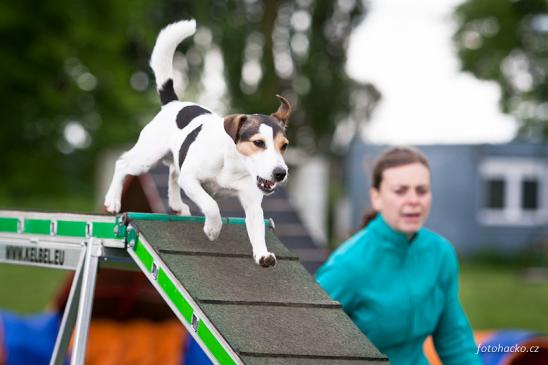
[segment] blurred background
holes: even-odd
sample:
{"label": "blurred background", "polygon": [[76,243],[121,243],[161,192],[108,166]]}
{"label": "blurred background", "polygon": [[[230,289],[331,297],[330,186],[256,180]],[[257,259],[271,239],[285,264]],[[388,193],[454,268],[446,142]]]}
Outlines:
{"label": "blurred background", "polygon": [[[135,141],[141,128],[158,112],[160,106],[148,60],[158,32],[168,23],[186,18],[196,18],[198,26],[195,36],[181,44],[175,57],[175,87],[180,98],[203,103],[221,115],[238,112],[271,114],[277,107],[276,93],[290,98],[294,109],[288,131],[291,144],[287,157],[291,175],[287,189],[274,195],[270,215],[280,224],[281,239],[297,252],[312,274],[332,250],[355,231],[362,213],[368,208],[369,173],[372,162],[388,144],[417,144],[430,158],[433,176],[433,209],[427,226],[451,239],[461,259],[461,301],[477,333],[514,329],[532,333],[548,332],[548,35],[548,3],[544,0],[425,0],[413,3],[404,0],[190,1],[59,0],[54,2],[23,0],[0,4],[0,104],[4,116],[0,126],[0,209],[102,212],[102,198],[112,173],[112,162]],[[57,307],[68,273],[0,264],[0,308],[22,315],[41,313]],[[136,187],[126,186],[125,210],[164,211],[166,170],[159,169],[146,178],[133,179]],[[228,203],[230,215],[238,214]]]}

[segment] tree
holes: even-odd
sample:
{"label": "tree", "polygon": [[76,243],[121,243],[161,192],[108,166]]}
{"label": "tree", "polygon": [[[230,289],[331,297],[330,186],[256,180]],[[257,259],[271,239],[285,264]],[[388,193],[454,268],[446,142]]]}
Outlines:
{"label": "tree", "polygon": [[124,143],[139,130],[140,119],[155,108],[145,95],[130,86],[132,75],[147,64],[148,46],[153,40],[153,28],[147,14],[154,1],[144,0],[133,1],[130,8],[125,0],[60,0],[55,2],[22,0],[0,4],[0,36],[2,40],[0,51],[0,88],[3,116],[0,138],[1,149],[0,162],[1,169],[0,200],[12,201],[29,197],[75,195],[93,197],[94,163],[99,151],[108,145]]}
{"label": "tree", "polygon": [[134,142],[141,128],[158,110],[159,103],[148,61],[158,31],[170,22],[186,18],[197,18],[198,31],[193,41],[184,42],[178,49],[176,67],[185,80],[184,97],[192,100],[218,86],[206,79],[209,59],[217,53],[224,70],[224,91],[215,95],[228,112],[272,113],[279,104],[274,94],[285,94],[294,104],[295,110],[289,129],[293,144],[300,145],[311,151],[328,152],[336,122],[353,113],[352,96],[355,91],[368,92],[372,87],[353,82],[345,75],[346,47],[351,30],[365,15],[364,3],[354,0],[327,1],[323,0],[275,1],[241,0],[167,1],[135,0],[130,4],[123,0],[60,0],[53,3],[22,0],[0,5],[0,35],[2,42],[0,53],[0,92],[4,119],[0,135],[2,176],[0,184],[0,202],[20,198],[42,196],[92,196],[97,155],[104,149]]}
{"label": "tree", "polygon": [[274,95],[280,93],[288,96],[295,106],[289,129],[291,143],[312,152],[329,153],[333,134],[338,122],[350,116],[355,108],[353,97],[358,94],[374,102],[378,100],[378,93],[370,84],[358,84],[345,74],[346,50],[351,32],[366,14],[363,1],[348,0],[332,1],[318,0],[285,1],[269,0],[262,1],[244,0],[218,1],[200,1],[193,5],[193,12],[199,24],[211,30],[214,44],[220,47],[225,67],[225,77],[230,100],[231,112],[250,112],[271,113],[277,108],[278,102]]}
{"label": "tree", "polygon": [[480,79],[496,81],[500,86],[502,95],[500,102],[501,110],[514,116],[520,123],[520,132],[523,136],[548,138],[548,2],[544,0],[516,0],[512,1],[488,0],[468,0],[458,7],[455,12],[458,22],[458,27],[454,35],[454,41],[457,47],[463,70],[470,72]]}

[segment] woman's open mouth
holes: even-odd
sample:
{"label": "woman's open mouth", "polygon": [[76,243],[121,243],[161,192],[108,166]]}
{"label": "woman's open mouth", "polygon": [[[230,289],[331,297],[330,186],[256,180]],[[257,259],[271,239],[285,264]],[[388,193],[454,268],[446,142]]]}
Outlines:
{"label": "woman's open mouth", "polygon": [[401,214],[404,219],[409,220],[417,220],[421,218],[421,213],[419,212],[414,212],[412,213],[403,213]]}
{"label": "woman's open mouth", "polygon": [[257,176],[257,187],[266,194],[269,194],[273,192],[276,187],[277,183],[273,181],[267,180]]}

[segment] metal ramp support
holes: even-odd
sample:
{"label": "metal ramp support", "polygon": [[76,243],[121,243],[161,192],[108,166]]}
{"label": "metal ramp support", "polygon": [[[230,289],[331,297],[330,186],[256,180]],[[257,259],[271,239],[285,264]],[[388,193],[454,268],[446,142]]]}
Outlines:
{"label": "metal ramp support", "polygon": [[[94,285],[99,260],[126,260],[128,253],[132,260],[147,277],[189,332],[215,364],[279,364],[319,365],[389,364],[387,360],[354,325],[342,310],[339,303],[331,300],[288,249],[276,237],[272,229],[266,229],[268,249],[276,254],[279,263],[273,268],[262,268],[253,262],[243,218],[223,218],[224,225],[218,241],[210,242],[202,231],[203,217],[184,217],[154,214],[130,213],[117,217],[14,212],[0,211],[0,262],[27,264],[76,270],[74,279],[51,364],[63,364],[72,329],[77,326],[71,364],[84,363],[86,335],[89,324]],[[31,253],[46,245],[50,252]],[[54,245],[62,245],[63,253],[55,251]],[[59,256],[64,256],[63,265],[59,265]],[[265,221],[265,225],[272,228],[273,222]],[[73,228],[70,235],[66,235],[69,226]]]}
{"label": "metal ramp support", "polygon": [[0,211],[0,263],[6,263],[76,271],[74,277],[56,341],[50,364],[60,365],[64,364],[73,330],[75,330],[74,345],[71,355],[71,364],[83,364],[84,360],[95,285],[95,279],[100,261],[131,261],[125,250],[124,239],[116,236],[115,229],[117,222],[116,218],[111,216],[13,211]]}

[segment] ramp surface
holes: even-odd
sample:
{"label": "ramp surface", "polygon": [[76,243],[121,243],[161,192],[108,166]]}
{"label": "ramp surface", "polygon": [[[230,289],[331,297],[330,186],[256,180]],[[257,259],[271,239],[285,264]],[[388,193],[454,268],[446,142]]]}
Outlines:
{"label": "ramp surface", "polygon": [[278,240],[271,229],[267,228],[267,244],[269,251],[275,253],[278,260],[276,267],[266,269],[254,264],[245,226],[226,219],[219,239],[211,243],[204,235],[199,219],[181,220],[168,216],[163,220],[156,218],[152,221],[143,215],[130,216],[126,220],[128,227],[128,251],[210,357],[220,364],[297,364],[301,365],[318,364],[350,365],[359,364],[388,364],[388,359],[375,348],[334,301],[320,288],[294,255]]}

